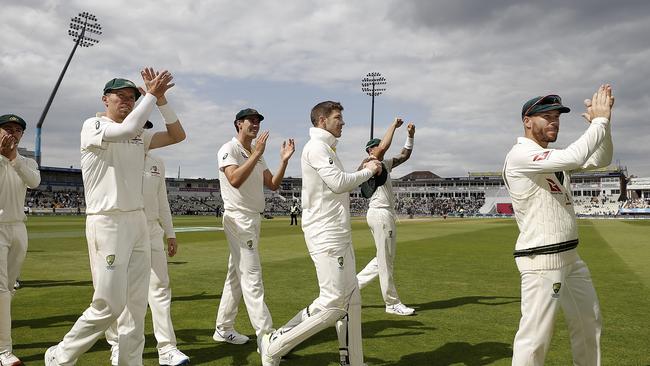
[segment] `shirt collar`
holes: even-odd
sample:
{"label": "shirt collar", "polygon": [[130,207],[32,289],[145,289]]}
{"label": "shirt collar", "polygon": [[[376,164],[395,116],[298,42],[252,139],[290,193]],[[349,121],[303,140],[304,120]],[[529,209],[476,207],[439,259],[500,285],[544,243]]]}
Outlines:
{"label": "shirt collar", "polygon": [[526,144],[531,145],[531,144],[537,147],[541,147],[538,143],[531,139],[526,137],[518,137],[517,139],[517,143],[520,144]]}
{"label": "shirt collar", "polygon": [[324,142],[334,150],[338,142],[337,138],[328,131],[324,129],[315,127],[311,127],[309,131],[310,136],[312,139],[319,140]]}

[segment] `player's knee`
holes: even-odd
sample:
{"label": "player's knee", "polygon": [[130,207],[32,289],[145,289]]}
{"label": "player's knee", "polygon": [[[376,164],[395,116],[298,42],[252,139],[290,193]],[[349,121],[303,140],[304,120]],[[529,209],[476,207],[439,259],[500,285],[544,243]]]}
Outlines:
{"label": "player's knee", "polygon": [[124,309],[126,303],[113,303],[106,301],[102,299],[96,299],[92,301],[90,308],[93,313],[94,313],[95,317],[104,318],[116,319],[120,316]]}

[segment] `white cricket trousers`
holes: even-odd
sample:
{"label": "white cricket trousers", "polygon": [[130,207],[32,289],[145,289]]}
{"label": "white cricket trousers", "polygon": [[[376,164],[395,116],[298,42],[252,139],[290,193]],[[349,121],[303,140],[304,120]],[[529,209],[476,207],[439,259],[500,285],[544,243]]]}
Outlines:
{"label": "white cricket trousers", "polygon": [[393,274],[393,265],[396,254],[396,233],[395,216],[390,210],[381,208],[369,208],[367,214],[367,221],[374,239],[376,247],[376,257],[371,260],[362,271],[357,274],[358,283],[361,290],[377,277],[379,277],[381,291],[384,301],[387,306],[399,304],[401,301],[398,295],[394,281]]}
{"label": "white cricket trousers", "polygon": [[128,311],[126,315],[128,320],[120,330],[119,339],[120,356],[119,361],[120,366],[141,366],[144,343],[144,319],[146,312],[151,253],[146,220],[143,210],[107,215],[88,215],[86,221],[86,233],[91,261],[91,271],[93,278],[94,292],[92,302],[57,346],[55,356],[60,365],[74,365],[80,355],[88,350],[118,318],[126,307]]}
{"label": "white cricket trousers", "polygon": [[597,297],[588,268],[581,259],[558,270],[533,270],[521,272],[521,318],[519,328],[514,340],[512,366],[542,366],[551,341],[556,313],[561,306],[569,328],[574,366],[596,366],[601,364],[600,355],[601,316]]}
{"label": "white cricket trousers", "polygon": [[351,366],[363,366],[363,354],[361,324],[361,299],[356,276],[355,258],[352,243],[343,247],[331,249],[325,252],[311,254],[316,270],[320,290],[319,297],[314,300],[311,305],[301,311],[285,325],[274,333],[268,351],[271,356],[276,357],[282,356],[302,342],[326,328],[336,324],[336,329],[341,344],[346,345]]}
{"label": "white cricket trousers", "polygon": [[23,222],[15,223],[0,223],[0,353],[8,351],[12,353],[11,322],[11,306],[12,296],[14,292],[14,284],[19,274],[26,255],[28,240],[26,228]]}
{"label": "white cricket trousers", "polygon": [[[151,312],[153,322],[154,334],[157,341],[157,347],[159,354],[165,353],[172,349],[176,348],[177,342],[171,318],[171,300],[172,296],[168,272],[167,259],[164,242],[164,232],[158,221],[149,221],[148,226],[150,238],[151,252],[151,267],[148,297],[148,302]],[[116,346],[118,343],[118,328],[125,319],[126,309],[115,323],[106,331],[106,339],[111,346]]]}
{"label": "white cricket trousers", "polygon": [[216,329],[221,332],[233,330],[239,304],[242,297],[246,306],[250,322],[255,331],[259,341],[261,336],[272,331],[272,317],[264,301],[264,289],[262,277],[262,270],[258,251],[261,220],[259,213],[247,213],[239,211],[232,211],[226,210],[223,216],[223,225],[226,238],[230,249],[230,253],[227,273],[216,318]]}

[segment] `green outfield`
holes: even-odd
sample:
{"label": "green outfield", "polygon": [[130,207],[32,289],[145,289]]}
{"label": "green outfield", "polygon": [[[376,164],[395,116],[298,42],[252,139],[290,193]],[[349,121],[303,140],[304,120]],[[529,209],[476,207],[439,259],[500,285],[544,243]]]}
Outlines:
{"label": "green outfield", "polygon": [[[401,220],[398,225],[398,254],[395,266],[396,282],[402,301],[417,310],[417,316],[401,317],[386,314],[377,282],[362,291],[365,359],[371,365],[510,365],[513,339],[519,319],[519,277],[511,255],[517,233],[515,221],[500,219],[434,219],[430,220]],[[17,292],[13,302],[13,327],[14,353],[29,365],[41,365],[46,348],[59,341],[90,302],[92,289],[82,217],[29,217],[29,249],[22,273],[24,288]],[[603,365],[650,365],[650,221],[580,220],[580,253],[589,266],[600,299],[604,325],[602,337]],[[212,339],[216,311],[226,271],[228,252],[223,232],[213,229],[221,224],[213,217],[177,217],[179,254],[169,262],[173,291],[173,319],[180,349],[189,355],[193,365],[260,365],[255,342],[240,346],[216,343]],[[319,294],[313,265],[307,253],[301,230],[289,224],[288,217],[263,221],[261,248],[267,302],[276,326],[281,325]],[[335,330],[331,327],[296,348],[281,365],[286,366],[339,365]],[[572,365],[567,329],[560,315],[546,365]],[[356,219],[353,224],[358,270],[374,256],[374,246],[364,219]],[[109,365],[109,348],[103,339],[79,360],[79,365]],[[157,365],[157,354],[149,316],[146,333],[145,365]],[[254,336],[242,301],[236,329],[250,336]]]}

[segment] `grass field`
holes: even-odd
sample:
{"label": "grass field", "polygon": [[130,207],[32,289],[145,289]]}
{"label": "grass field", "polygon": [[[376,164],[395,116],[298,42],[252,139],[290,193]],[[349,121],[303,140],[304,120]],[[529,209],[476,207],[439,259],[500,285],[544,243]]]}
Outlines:
{"label": "grass field", "polygon": [[[363,326],[365,359],[371,365],[510,365],[513,339],[519,319],[519,277],[511,254],[517,233],[515,221],[499,219],[429,220],[402,220],[398,225],[398,252],[395,271],[398,290],[403,301],[417,310],[417,316],[401,317],[386,314],[377,282],[363,290]],[[22,273],[24,288],[18,291],[13,302],[13,328],[14,352],[28,365],[41,365],[45,349],[59,341],[90,302],[92,291],[82,217],[29,217],[29,249]],[[650,253],[649,246],[650,221],[580,220],[581,254],[589,266],[600,299],[604,325],[602,339],[603,365],[650,365]],[[173,319],[180,349],[190,355],[193,365],[260,365],[255,342],[239,346],[217,343],[212,340],[215,316],[226,271],[228,252],[223,231],[179,232],[179,254],[170,260],[169,266],[173,290]],[[308,256],[300,229],[290,225],[287,217],[263,221],[261,248],[267,302],[276,326],[280,326],[317,296],[318,291],[313,264]],[[338,347],[335,331],[332,327],[297,347],[282,366],[338,365]],[[546,365],[572,365],[568,333],[564,321],[560,315]],[[353,236],[359,270],[374,256],[374,246],[364,219],[353,221]],[[108,365],[109,347],[103,339],[79,360],[79,365]],[[213,217],[176,217],[176,228],[220,226]],[[149,315],[146,331],[145,365],[157,365],[157,355]],[[254,336],[242,301],[236,329],[250,336]]]}

